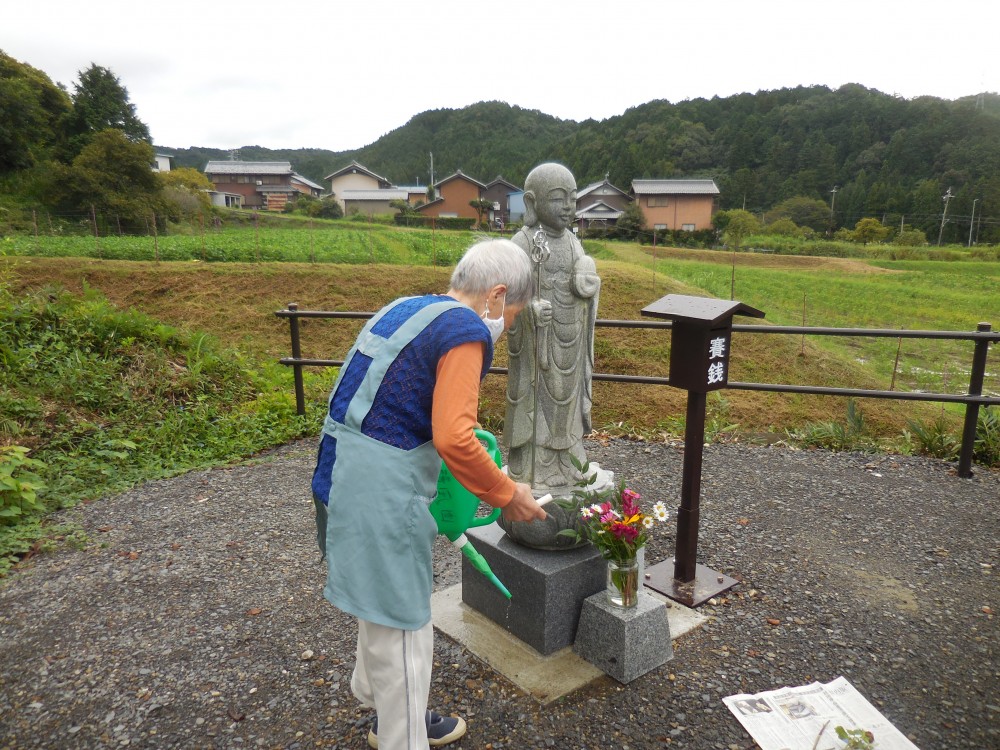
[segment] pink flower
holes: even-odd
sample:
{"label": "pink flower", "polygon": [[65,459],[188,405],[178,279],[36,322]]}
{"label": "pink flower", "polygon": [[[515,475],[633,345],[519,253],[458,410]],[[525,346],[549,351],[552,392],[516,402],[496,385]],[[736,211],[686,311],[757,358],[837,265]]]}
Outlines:
{"label": "pink flower", "polygon": [[639,511],[638,502],[641,498],[640,494],[630,489],[626,488],[622,492],[622,505],[623,513],[627,516],[631,516],[637,514]]}

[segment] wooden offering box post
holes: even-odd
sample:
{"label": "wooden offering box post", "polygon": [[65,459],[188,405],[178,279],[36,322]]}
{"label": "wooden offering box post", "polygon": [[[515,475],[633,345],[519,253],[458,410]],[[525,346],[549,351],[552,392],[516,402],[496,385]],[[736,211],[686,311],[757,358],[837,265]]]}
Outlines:
{"label": "wooden offering box post", "polygon": [[698,526],[707,393],[724,387],[728,384],[729,362],[733,315],[763,318],[765,313],[740,302],[681,295],[667,295],[644,308],[641,313],[646,316],[672,320],[669,385],[688,390],[681,497],[677,521],[676,551],[671,571],[667,560],[647,568],[646,586],[688,606],[694,607],[735,585],[738,581],[697,563]]}

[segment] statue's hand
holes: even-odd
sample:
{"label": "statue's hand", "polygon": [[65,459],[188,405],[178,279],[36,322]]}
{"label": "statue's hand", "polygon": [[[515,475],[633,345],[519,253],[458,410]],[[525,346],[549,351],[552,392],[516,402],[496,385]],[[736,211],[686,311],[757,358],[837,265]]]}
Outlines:
{"label": "statue's hand", "polygon": [[533,299],[530,304],[533,318],[539,326],[548,326],[551,322],[553,318],[553,311],[551,301],[543,299]]}

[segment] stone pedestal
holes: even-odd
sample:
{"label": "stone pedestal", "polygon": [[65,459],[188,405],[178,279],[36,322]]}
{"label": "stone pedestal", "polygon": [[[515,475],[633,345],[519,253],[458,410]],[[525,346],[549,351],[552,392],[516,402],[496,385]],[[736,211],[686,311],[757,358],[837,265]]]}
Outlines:
{"label": "stone pedestal", "polygon": [[573,644],[584,600],[595,592],[604,591],[606,584],[606,563],[592,545],[566,551],[546,551],[527,548],[512,542],[498,525],[490,525],[466,531],[468,538],[513,595],[509,601],[463,557],[462,574],[462,601],[542,654],[547,655]]}
{"label": "stone pedestal", "polygon": [[666,605],[661,601],[640,591],[637,605],[632,608],[623,608],[612,605],[607,598],[606,592],[602,591],[589,597],[584,601],[574,646],[574,652],[621,683],[627,683],[670,660],[673,655]]}

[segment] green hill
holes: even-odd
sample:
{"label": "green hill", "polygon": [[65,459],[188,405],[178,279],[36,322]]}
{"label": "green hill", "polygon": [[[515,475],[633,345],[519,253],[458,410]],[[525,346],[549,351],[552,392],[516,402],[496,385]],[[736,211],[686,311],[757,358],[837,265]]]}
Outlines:
{"label": "green hill", "polygon": [[[257,146],[242,146],[238,156],[247,160],[288,159],[296,170],[317,182],[353,158],[398,184],[430,183],[430,151],[434,154],[435,179],[459,170],[487,182],[498,174],[520,185],[530,168],[544,160],[560,160],[572,169],[580,185],[608,177],[626,191],[634,178],[714,177],[721,190],[720,207],[763,211],[790,197],[803,196],[831,203],[831,189],[838,187],[833,208],[838,225],[853,226],[862,216],[876,216],[893,225],[903,221],[936,236],[942,210],[941,195],[950,187],[955,198],[950,205],[944,240],[959,242],[964,238],[975,199],[983,242],[1000,238],[1000,95],[989,94],[952,101],[929,97],[906,100],[850,83],[834,91],[824,86],[802,87],[679,102],[653,101],[603,121],[573,122],[498,102],[482,102],[464,108],[425,111],[371,144],[357,150],[338,152],[317,149],[273,150]],[[203,148],[169,148],[178,165],[203,169],[209,159],[229,158],[229,151]]]}

